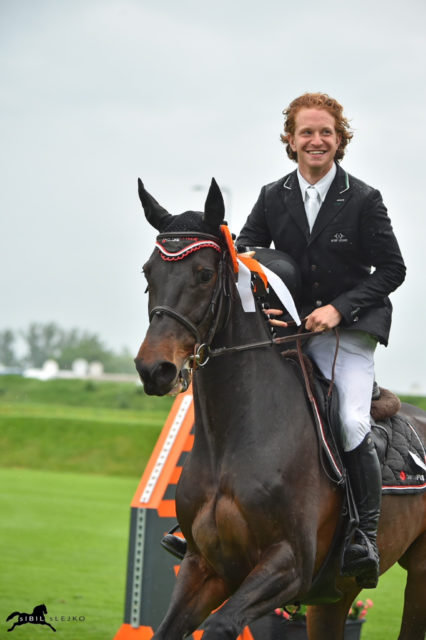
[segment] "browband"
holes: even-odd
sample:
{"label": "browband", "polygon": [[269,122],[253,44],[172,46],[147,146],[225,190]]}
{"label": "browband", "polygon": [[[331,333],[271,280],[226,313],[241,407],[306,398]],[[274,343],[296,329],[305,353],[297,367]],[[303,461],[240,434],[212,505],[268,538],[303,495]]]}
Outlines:
{"label": "browband", "polygon": [[170,248],[170,244],[174,241],[181,243],[183,239],[172,236],[164,240],[168,245],[167,249],[157,238],[156,246],[160,253],[161,259],[169,261],[175,261],[183,259],[192,253],[203,248],[211,248],[221,253],[222,249],[216,241],[208,239],[194,238],[185,238],[190,242],[186,246],[178,248],[174,250]]}

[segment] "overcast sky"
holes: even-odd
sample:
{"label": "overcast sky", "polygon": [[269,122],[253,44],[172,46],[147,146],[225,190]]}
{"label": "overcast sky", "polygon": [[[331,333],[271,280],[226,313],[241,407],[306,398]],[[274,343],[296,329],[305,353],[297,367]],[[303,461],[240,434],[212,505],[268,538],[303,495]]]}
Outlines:
{"label": "overcast sky", "polygon": [[426,390],[424,321],[426,317],[424,286],[426,242],[424,175],[426,96],[425,0],[348,2],[325,0],[320,2],[217,0],[208,3],[196,0],[0,0],[0,123],[1,298],[0,328],[24,329],[31,321],[55,321],[68,329],[74,326],[96,332],[114,349],[126,346],[136,353],[148,324],[141,266],[152,251],[155,233],[144,220],[137,195],[137,176],[142,177],[148,190],[172,213],[203,208],[206,187],[212,176],[223,186],[232,230],[238,232],[263,186],[294,169],[279,139],[283,121],[282,111],[294,97],[306,91],[325,91],[341,101],[356,133],[341,166],[381,190],[408,266],[407,282],[391,297],[395,308],[390,347],[377,352],[377,375],[380,383],[397,391]]}

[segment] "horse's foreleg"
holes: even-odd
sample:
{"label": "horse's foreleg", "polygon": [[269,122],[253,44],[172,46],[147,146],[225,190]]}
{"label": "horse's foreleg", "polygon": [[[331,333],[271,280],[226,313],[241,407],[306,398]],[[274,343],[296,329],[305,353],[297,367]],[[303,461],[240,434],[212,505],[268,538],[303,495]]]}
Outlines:
{"label": "horse's foreleg", "polygon": [[182,562],[168,611],[164,619],[155,634],[153,640],[181,640],[198,628],[211,611],[218,607],[228,597],[229,593],[222,578],[215,574],[206,562],[199,556],[191,554],[187,554]]}
{"label": "horse's foreleg", "polygon": [[400,563],[403,567],[407,569],[407,580],[405,592],[403,615],[400,633],[398,640],[424,640],[426,633],[426,533],[423,533],[406,552]]}
{"label": "horse's foreleg", "polygon": [[350,591],[346,590],[343,599],[337,602],[329,604],[312,606],[308,607],[307,622],[308,640],[344,640],[345,623],[350,606],[360,590],[354,582],[354,587]]}
{"label": "horse's foreleg", "polygon": [[244,627],[254,620],[270,612],[275,608],[293,600],[302,591],[309,585],[304,584],[300,569],[298,569],[296,559],[291,546],[287,543],[282,543],[270,549],[246,578],[239,588],[229,599],[220,610],[210,617],[204,627],[203,640],[235,640],[241,632]]}

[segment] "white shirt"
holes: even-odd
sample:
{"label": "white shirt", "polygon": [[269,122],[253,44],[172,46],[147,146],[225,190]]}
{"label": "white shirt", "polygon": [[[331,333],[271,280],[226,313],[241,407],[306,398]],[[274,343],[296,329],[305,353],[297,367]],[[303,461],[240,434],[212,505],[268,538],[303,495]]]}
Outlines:
{"label": "white shirt", "polygon": [[[306,211],[306,203],[309,196],[307,195],[306,191],[309,187],[314,186],[318,194],[319,200],[319,208],[325,200],[327,193],[335,177],[337,170],[336,165],[334,162],[332,167],[326,175],[313,185],[306,181],[298,169],[297,170],[297,175]],[[314,220],[312,223],[311,230],[314,223]]]}

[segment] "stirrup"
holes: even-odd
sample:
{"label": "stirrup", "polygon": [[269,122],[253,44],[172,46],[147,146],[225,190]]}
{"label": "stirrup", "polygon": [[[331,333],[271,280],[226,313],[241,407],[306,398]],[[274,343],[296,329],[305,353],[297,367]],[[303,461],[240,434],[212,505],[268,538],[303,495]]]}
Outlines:
{"label": "stirrup", "polygon": [[376,588],[378,583],[379,577],[379,567],[377,566],[370,571],[363,573],[356,577],[356,581],[359,587],[362,589]]}
{"label": "stirrup", "polygon": [[[376,588],[379,576],[379,556],[376,546],[363,531],[358,529],[356,533],[357,540],[353,541],[345,550],[343,558],[341,573],[343,576],[356,578],[357,584],[363,588]],[[347,556],[352,553],[353,557],[348,559]]]}
{"label": "stirrup", "polygon": [[160,543],[162,547],[179,560],[183,559],[186,553],[187,545],[186,541],[172,534],[179,529],[179,524],[176,524],[162,539]]}

